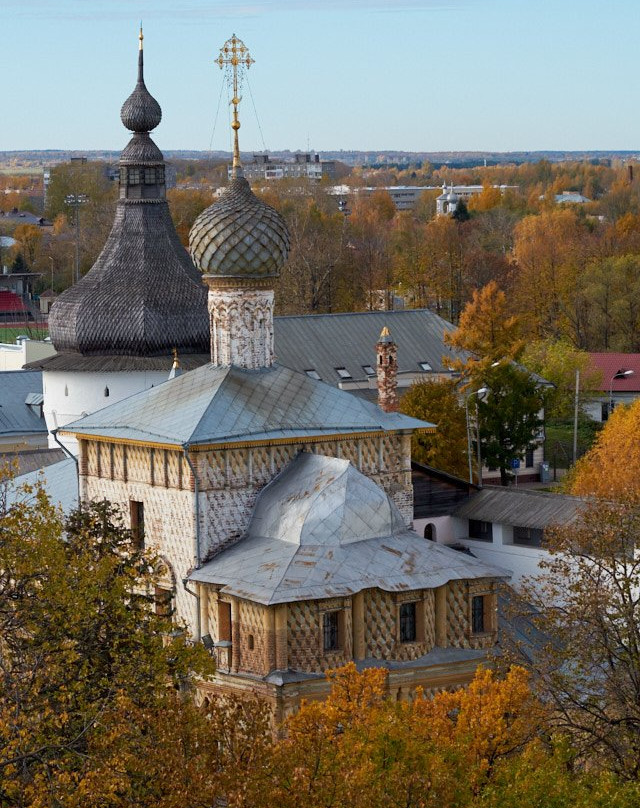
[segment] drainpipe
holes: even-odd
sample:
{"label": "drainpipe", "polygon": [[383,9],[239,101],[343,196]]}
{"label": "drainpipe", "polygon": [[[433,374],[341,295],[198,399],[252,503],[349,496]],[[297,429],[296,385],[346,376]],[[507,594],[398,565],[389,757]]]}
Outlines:
{"label": "drainpipe", "polygon": [[[192,473],[194,482],[194,518],[195,526],[194,549],[194,568],[199,568],[201,564],[200,533],[200,529],[199,488],[199,483],[197,473],[189,455],[189,444],[183,444],[182,447],[185,459]],[[187,585],[189,579],[185,578],[183,584],[185,591],[191,595],[196,599],[196,624],[197,640],[201,640],[201,611],[200,594],[189,589]]]}
{"label": "drainpipe", "polygon": [[76,466],[77,481],[78,505],[78,510],[82,511],[82,502],[80,492],[80,486],[79,463],[78,458],[66,448],[59,439],[57,435],[58,431],[58,427],[51,431],[51,434],[54,440],[60,447],[67,456],[73,460]]}
{"label": "drainpipe", "polygon": [[182,582],[184,590],[189,594],[196,599],[196,642],[201,641],[201,619],[200,596],[198,593],[188,588],[188,578],[184,578]]}

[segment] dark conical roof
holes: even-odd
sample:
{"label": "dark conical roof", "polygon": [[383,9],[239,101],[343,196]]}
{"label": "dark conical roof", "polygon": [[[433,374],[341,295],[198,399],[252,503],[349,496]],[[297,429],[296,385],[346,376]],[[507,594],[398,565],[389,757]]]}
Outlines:
{"label": "dark conical roof", "polygon": [[64,292],[52,307],[49,322],[50,336],[57,351],[72,351],[87,355],[123,355],[140,356],[169,355],[175,346],[179,353],[206,353],[209,349],[209,325],[207,309],[207,291],[176,234],[166,202],[159,204],[144,202],[137,204],[120,199],[112,230],[102,252],[91,270],[74,286]]}
{"label": "dark conical roof", "polygon": [[141,45],[139,52],[138,63],[138,79],[134,90],[124,103],[121,109],[121,119],[124,126],[134,132],[148,132],[157,127],[161,120],[162,114],[160,106],[147,89],[144,82],[143,69],[143,50]]}
{"label": "dark conical roof", "polygon": [[254,195],[247,180],[241,176],[235,176],[220,199],[200,214],[194,223],[189,238],[191,255],[196,266],[205,274],[223,277],[256,278],[277,276],[287,257],[290,239],[287,227],[279,213]]}
{"label": "dark conical roof", "polygon": [[207,290],[176,233],[165,198],[164,156],[146,132],[159,122],[161,114],[159,105],[147,92],[142,79],[142,58],[140,54],[138,85],[123,107],[123,123],[135,132],[120,159],[120,193],[113,228],[102,251],[93,267],[80,281],[60,295],[51,310],[48,329],[57,352],[88,356],[125,356],[138,358],[170,355],[175,347],[179,354],[209,353],[209,322],[207,308]]}

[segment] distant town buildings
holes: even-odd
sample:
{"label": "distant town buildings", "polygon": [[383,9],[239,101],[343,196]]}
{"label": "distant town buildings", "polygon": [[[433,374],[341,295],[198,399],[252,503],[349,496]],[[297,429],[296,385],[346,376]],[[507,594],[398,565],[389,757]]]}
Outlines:
{"label": "distant town buildings", "polygon": [[[304,178],[318,181],[324,178],[335,179],[336,175],[336,160],[321,160],[318,153],[307,153],[295,153],[292,160],[272,160],[268,153],[254,154],[253,162],[243,165],[244,176],[250,181],[255,180],[294,179]],[[229,180],[232,175],[232,166],[229,166],[228,173]]]}

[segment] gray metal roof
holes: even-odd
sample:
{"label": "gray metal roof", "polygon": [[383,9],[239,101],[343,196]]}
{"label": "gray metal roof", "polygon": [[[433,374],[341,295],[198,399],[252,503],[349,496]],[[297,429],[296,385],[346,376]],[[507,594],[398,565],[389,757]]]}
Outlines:
{"label": "gray metal roof", "polygon": [[6,371],[0,372],[0,435],[5,436],[48,432],[44,418],[40,417],[40,407],[36,405],[29,406],[25,401],[34,394],[42,394],[42,373],[38,370],[21,370],[17,371]]}
{"label": "gray metal roof", "polygon": [[552,525],[562,525],[574,521],[586,507],[586,500],[576,497],[533,490],[519,490],[515,488],[493,487],[487,486],[474,494],[453,511],[453,515],[457,517],[522,527],[543,529]]}
{"label": "gray metal roof", "polygon": [[15,477],[9,484],[7,492],[7,505],[10,506],[15,503],[21,501],[33,502],[33,492],[28,493],[24,491],[23,486],[34,486],[39,482],[41,482],[52,503],[60,506],[66,514],[78,505],[78,479],[76,462],[68,457],[63,460],[32,472]]}
{"label": "gray metal roof", "polygon": [[363,367],[368,365],[375,368],[377,343],[382,328],[387,325],[398,348],[398,372],[425,373],[420,363],[427,362],[435,373],[446,371],[442,357],[465,359],[468,354],[451,348],[444,343],[444,334],[453,332],[456,327],[428,309],[278,317],[274,318],[275,350],[277,362],[298,371],[315,370],[323,381],[336,385],[340,379],[335,367],[344,367],[355,381],[369,378]]}
{"label": "gray metal roof", "polygon": [[22,451],[13,451],[0,453],[0,466],[6,462],[16,467],[16,475],[21,475],[40,470],[48,466],[58,462],[68,457],[63,450],[58,448],[52,449],[47,448]]}
{"label": "gray metal roof", "polygon": [[182,445],[191,445],[301,438],[335,434],[434,428],[431,424],[397,413],[385,413],[377,406],[331,386],[311,379],[305,375],[280,366],[251,370],[235,367],[218,367],[209,364],[125,399],[64,427],[64,432],[106,436],[118,439]]}
{"label": "gray metal roof", "polygon": [[271,604],[349,595],[366,588],[378,588],[387,591],[404,591],[438,587],[450,580],[507,577],[505,572],[419,536],[405,529],[396,507],[384,491],[345,460],[301,453],[259,496],[247,533],[240,541],[191,574],[192,580],[220,586],[224,592],[265,604]]}

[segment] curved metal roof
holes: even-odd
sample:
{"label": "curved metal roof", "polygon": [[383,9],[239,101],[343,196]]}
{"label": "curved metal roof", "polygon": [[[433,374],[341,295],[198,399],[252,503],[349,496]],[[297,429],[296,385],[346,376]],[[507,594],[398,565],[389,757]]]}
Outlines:
{"label": "curved metal roof", "polygon": [[245,178],[236,176],[220,199],[200,214],[194,223],[189,236],[191,255],[195,264],[205,274],[223,277],[256,278],[276,277],[287,258],[290,240],[286,224],[278,212],[255,196]]}
{"label": "curved metal roof", "polygon": [[[397,591],[432,589],[453,580],[508,577],[506,572],[439,544],[421,538],[415,532],[397,527],[397,521],[376,513],[376,507],[385,511],[386,493],[352,466],[346,471],[347,461],[302,453],[260,494],[248,532],[242,539],[191,574],[190,579],[219,586],[223,592],[268,605],[304,600],[313,600],[350,595],[367,588]],[[295,528],[296,522],[307,523],[310,513],[316,515],[304,541],[288,541],[283,531],[279,537],[261,535],[264,522],[261,514],[281,512],[281,523]],[[334,497],[326,484],[334,474],[347,475],[352,482],[362,477],[358,485],[346,485],[345,496]],[[317,493],[326,491],[326,496],[318,502]],[[358,500],[363,490],[367,492],[365,501]],[[316,500],[307,508],[308,498]]]}
{"label": "curved metal roof", "polygon": [[389,496],[369,478],[363,475],[347,460],[302,453],[268,486],[269,493],[259,497],[246,535],[277,539],[302,546],[321,543],[342,545],[365,539],[394,535],[405,530],[404,520]]}

